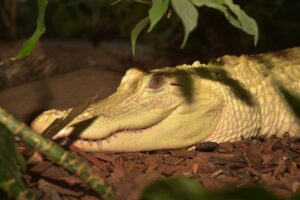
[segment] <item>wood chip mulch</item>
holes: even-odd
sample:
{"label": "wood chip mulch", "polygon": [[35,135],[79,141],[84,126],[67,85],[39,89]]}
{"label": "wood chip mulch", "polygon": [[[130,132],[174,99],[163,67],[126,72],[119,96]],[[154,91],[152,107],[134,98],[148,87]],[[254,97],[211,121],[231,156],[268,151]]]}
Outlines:
{"label": "wood chip mulch", "polygon": [[[139,199],[140,194],[147,185],[158,179],[174,176],[184,176],[198,181],[202,186],[208,190],[217,190],[234,187],[242,187],[257,184],[263,186],[279,197],[285,199],[291,197],[292,194],[300,190],[300,140],[285,135],[282,139],[276,137],[265,140],[245,140],[231,143],[227,142],[218,144],[209,142],[200,144],[196,146],[195,150],[173,150],[138,153],[85,153],[73,147],[71,149],[84,158],[107,183],[113,186],[117,194],[117,199]],[[40,194],[41,199],[81,199],[86,200],[99,199],[96,195],[83,184],[79,179],[65,171],[64,169],[44,159],[29,168],[29,173],[24,178],[28,186]]]}

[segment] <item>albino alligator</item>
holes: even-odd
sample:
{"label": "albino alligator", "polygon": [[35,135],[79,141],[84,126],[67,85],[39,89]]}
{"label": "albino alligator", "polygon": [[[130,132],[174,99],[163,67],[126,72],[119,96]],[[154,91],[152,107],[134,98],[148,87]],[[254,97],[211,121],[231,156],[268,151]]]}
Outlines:
{"label": "albino alligator", "polygon": [[[232,141],[259,136],[270,136],[275,134],[281,136],[288,131],[293,137],[300,133],[300,128],[298,119],[294,114],[277,86],[277,82],[284,85],[285,89],[292,93],[300,96],[300,47],[277,52],[252,56],[225,56],[205,65],[197,61],[190,65],[183,65],[172,68],[156,69],[146,73],[134,68],[128,70],[122,80],[116,92],[107,98],[92,104],[82,113],[76,117],[73,121],[52,138],[69,137],[71,133],[80,136],[73,144],[87,151],[107,151],[126,152],[163,149],[171,149],[187,147],[203,141],[213,141],[217,142]],[[40,132],[47,128],[55,119],[65,117],[71,109],[63,111],[53,110],[44,112],[32,124],[33,129]],[[90,120],[90,125],[83,130],[81,124]]]}

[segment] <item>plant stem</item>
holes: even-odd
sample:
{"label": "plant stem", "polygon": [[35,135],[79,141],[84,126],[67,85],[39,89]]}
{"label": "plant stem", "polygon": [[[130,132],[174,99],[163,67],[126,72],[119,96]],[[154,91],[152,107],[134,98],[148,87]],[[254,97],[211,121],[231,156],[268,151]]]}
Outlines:
{"label": "plant stem", "polygon": [[0,122],[8,128],[14,135],[19,137],[23,142],[39,152],[49,158],[53,161],[61,165],[69,171],[74,174],[80,177],[83,182],[84,182],[100,195],[102,198],[110,200],[115,198],[115,196],[110,186],[105,184],[103,180],[88,166],[84,163],[83,159],[80,158],[66,151],[61,147],[50,140],[45,138],[41,135],[34,131],[29,127],[22,122],[20,122],[16,119],[10,114],[2,108],[0,106]]}

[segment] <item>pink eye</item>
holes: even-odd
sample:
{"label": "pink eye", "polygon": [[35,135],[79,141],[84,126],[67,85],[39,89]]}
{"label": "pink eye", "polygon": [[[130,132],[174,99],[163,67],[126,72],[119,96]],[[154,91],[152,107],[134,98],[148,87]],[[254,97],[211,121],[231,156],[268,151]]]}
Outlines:
{"label": "pink eye", "polygon": [[166,83],[163,76],[161,75],[154,75],[151,79],[148,86],[150,87],[148,88],[154,89],[158,89],[164,85]]}

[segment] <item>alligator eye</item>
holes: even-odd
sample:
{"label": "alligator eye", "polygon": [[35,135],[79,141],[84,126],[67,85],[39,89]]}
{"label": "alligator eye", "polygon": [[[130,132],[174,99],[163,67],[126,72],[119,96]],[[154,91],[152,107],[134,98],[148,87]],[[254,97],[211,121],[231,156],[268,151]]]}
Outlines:
{"label": "alligator eye", "polygon": [[148,88],[154,89],[158,89],[164,85],[166,83],[163,76],[161,75],[154,75],[151,79],[148,86],[150,87]]}

